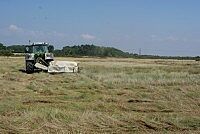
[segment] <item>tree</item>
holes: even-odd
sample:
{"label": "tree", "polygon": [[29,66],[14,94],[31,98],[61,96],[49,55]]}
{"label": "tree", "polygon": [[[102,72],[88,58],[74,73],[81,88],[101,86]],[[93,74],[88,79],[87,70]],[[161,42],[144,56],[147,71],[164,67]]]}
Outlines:
{"label": "tree", "polygon": [[131,57],[131,56],[133,57],[134,56],[130,54],[122,51],[118,49],[110,47],[103,47],[92,45],[94,44],[90,45],[86,44],[87,45],[81,45],[67,46],[63,47],[63,49],[59,51],[57,50],[54,52],[55,56],[71,56],[75,57],[84,56],[90,56],[107,57]]}
{"label": "tree", "polygon": [[54,46],[53,45],[49,45],[48,48],[49,52],[53,52],[54,50]]}
{"label": "tree", "polygon": [[1,42],[0,44],[0,50],[6,50],[6,46],[4,46]]}
{"label": "tree", "polygon": [[8,50],[9,50],[14,53],[24,53],[25,47],[24,45],[10,45],[12,46],[8,46],[7,49]]}

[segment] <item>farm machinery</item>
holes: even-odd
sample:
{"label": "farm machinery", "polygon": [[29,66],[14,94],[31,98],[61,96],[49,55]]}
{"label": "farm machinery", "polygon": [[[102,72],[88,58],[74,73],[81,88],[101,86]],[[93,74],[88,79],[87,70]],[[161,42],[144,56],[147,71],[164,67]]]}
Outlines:
{"label": "farm machinery", "polygon": [[51,47],[48,43],[42,42],[37,42],[39,43],[34,43],[31,45],[29,45],[25,46],[25,56],[26,68],[26,72],[30,74],[30,73],[34,73],[36,69],[42,70],[46,71],[50,73],[56,73],[73,72],[79,72],[79,70],[78,63],[69,61],[54,61],[54,56],[52,52],[52,45]]}

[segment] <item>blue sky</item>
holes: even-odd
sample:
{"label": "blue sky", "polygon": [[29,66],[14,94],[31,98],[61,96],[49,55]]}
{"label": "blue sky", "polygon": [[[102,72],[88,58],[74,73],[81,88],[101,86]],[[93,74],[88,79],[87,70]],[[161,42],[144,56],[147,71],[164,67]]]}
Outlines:
{"label": "blue sky", "polygon": [[0,0],[0,15],[1,19],[0,24],[0,42],[8,45],[17,44],[28,44],[28,40],[35,41],[43,41],[51,43],[57,48],[61,48],[66,45],[86,44],[94,44],[102,46],[106,46],[115,47],[125,51],[137,53],[141,48],[142,54],[167,55],[192,56],[200,55],[200,0]]}

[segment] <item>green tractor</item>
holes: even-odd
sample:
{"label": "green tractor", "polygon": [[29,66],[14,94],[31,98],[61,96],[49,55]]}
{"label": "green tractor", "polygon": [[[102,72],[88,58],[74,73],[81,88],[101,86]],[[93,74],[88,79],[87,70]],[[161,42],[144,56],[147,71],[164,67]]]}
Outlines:
{"label": "green tractor", "polygon": [[37,67],[35,67],[36,62],[37,63],[41,63],[46,66],[49,66],[49,63],[54,60],[54,57],[52,52],[53,50],[53,46],[51,46],[47,43],[42,42],[40,43],[34,43],[31,45],[29,45],[25,46],[25,54],[26,68],[26,72],[29,73],[29,74],[34,72]]}

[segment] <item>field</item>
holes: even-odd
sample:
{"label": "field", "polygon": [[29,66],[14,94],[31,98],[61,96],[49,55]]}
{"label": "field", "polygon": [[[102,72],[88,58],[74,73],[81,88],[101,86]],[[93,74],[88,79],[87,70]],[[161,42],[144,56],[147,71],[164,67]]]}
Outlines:
{"label": "field", "polygon": [[200,132],[200,62],[194,61],[162,60],[121,59],[111,58],[102,59],[100,58],[58,58],[58,60],[70,60],[79,62],[82,69],[80,74],[75,74],[67,73],[52,75],[44,72],[29,74],[18,71],[24,67],[24,58],[0,57],[0,132],[3,133],[196,133]]}

